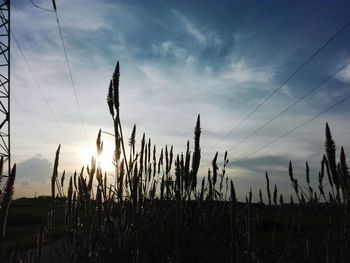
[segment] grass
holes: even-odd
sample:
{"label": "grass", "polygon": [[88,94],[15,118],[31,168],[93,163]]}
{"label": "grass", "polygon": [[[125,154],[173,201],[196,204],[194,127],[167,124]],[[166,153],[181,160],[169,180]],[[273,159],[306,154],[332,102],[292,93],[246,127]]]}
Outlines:
{"label": "grass", "polygon": [[[99,163],[99,156],[104,149],[100,130],[96,139],[97,157],[93,158],[90,165],[68,179],[68,190],[64,191],[62,185],[64,175],[58,174],[60,145],[56,153],[51,183],[52,196],[45,214],[43,208],[24,207],[17,211],[15,205],[9,216],[8,236],[16,235],[16,223],[23,223],[21,217],[27,213],[28,237],[36,231],[36,241],[27,253],[16,249],[12,255],[13,261],[47,262],[55,256],[55,261],[68,262],[262,262],[350,262],[350,253],[348,247],[350,236],[349,220],[350,180],[345,154],[341,148],[339,162],[336,157],[335,144],[327,124],[326,131],[325,153],[322,158],[318,189],[313,189],[310,184],[308,163],[306,166],[306,186],[301,186],[294,177],[292,162],[288,169],[294,196],[288,197],[281,194],[266,173],[266,191],[260,191],[260,203],[252,203],[252,190],[242,203],[237,201],[234,182],[226,175],[227,152],[221,163],[216,152],[207,176],[203,178],[197,177],[201,159],[200,138],[201,132],[199,115],[194,130],[194,143],[187,142],[187,152],[175,154],[172,147],[158,149],[143,135],[138,150],[135,136],[136,126],[127,142],[124,137],[119,115],[119,62],[112,77],[108,91],[107,102],[114,127],[115,165],[115,184],[108,183],[105,173]],[[323,186],[329,183],[329,193]],[[268,198],[268,203],[263,202],[264,197]],[[40,223],[45,216],[45,223]]]}

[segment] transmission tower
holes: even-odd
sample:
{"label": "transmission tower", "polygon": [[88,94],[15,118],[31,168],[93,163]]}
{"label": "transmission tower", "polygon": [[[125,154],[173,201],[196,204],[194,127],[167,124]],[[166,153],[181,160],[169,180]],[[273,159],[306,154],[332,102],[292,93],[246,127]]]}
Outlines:
{"label": "transmission tower", "polygon": [[0,0],[0,157],[3,157],[4,164],[3,169],[4,175],[6,176],[10,174],[11,164],[10,137],[10,0]]}

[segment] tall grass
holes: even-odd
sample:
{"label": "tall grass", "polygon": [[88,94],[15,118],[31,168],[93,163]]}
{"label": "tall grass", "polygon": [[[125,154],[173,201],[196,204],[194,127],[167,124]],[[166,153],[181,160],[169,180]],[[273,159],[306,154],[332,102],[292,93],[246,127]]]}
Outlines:
{"label": "tall grass", "polygon": [[[172,146],[158,149],[144,133],[137,149],[136,124],[133,128],[130,138],[125,142],[120,118],[119,89],[120,68],[118,63],[112,77],[108,91],[107,102],[114,129],[114,146],[115,182],[109,183],[99,161],[103,148],[103,139],[99,130],[96,142],[97,156],[92,158],[90,166],[83,169],[69,178],[67,191],[63,190],[64,174],[59,178],[58,168],[60,145],[57,150],[52,178],[52,205],[49,211],[48,222],[38,236],[37,245],[24,257],[31,262],[41,262],[43,251],[50,249],[56,252],[51,255],[65,262],[248,262],[348,262],[350,258],[348,246],[350,240],[349,225],[350,178],[343,147],[337,163],[335,144],[327,123],[325,150],[320,169],[318,190],[311,185],[309,166],[306,162],[306,187],[300,185],[294,175],[292,161],[287,170],[295,196],[290,196],[290,203],[285,203],[286,198],[270,180],[269,176],[266,172],[266,194],[260,188],[259,195],[259,203],[252,203],[253,194],[251,189],[247,194],[245,202],[238,202],[234,182],[225,174],[228,161],[226,152],[221,163],[217,152],[212,161],[212,166],[205,177],[198,176],[201,157],[200,139],[201,131],[199,114],[195,125],[193,146],[188,140],[186,151],[180,154],[174,154]],[[55,208],[61,199],[65,201],[65,210],[63,237],[55,243],[49,241],[57,226],[54,219]],[[327,176],[330,191],[326,194],[325,175]],[[268,202],[264,203],[265,194]]]}
{"label": "tall grass", "polygon": [[[0,260],[2,263],[3,259],[3,244],[5,240],[6,228],[7,220],[9,209],[12,199],[14,192],[14,185],[16,174],[16,164],[15,164],[12,169],[2,189],[0,188]],[[3,172],[4,164],[4,160],[3,155],[0,159],[0,187],[2,182],[4,177]]]}

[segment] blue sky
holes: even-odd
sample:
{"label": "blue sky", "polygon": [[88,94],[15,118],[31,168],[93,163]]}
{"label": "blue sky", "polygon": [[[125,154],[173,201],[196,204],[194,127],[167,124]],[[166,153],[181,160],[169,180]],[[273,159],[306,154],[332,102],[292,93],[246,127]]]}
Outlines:
{"label": "blue sky", "polygon": [[[54,13],[37,9],[28,1],[13,0],[12,5],[12,30],[32,70],[31,74],[16,44],[12,40],[12,146],[13,160],[19,164],[17,195],[47,194],[50,174],[45,177],[58,144],[62,144],[60,169],[70,173],[87,163],[83,155],[87,148],[93,148],[98,130],[112,131],[112,125],[106,102],[107,87],[117,59],[121,64],[121,111],[124,133],[128,135],[136,122],[138,139],[145,133],[159,149],[172,144],[177,153],[184,151],[187,140],[192,140],[197,113],[201,113],[202,129],[202,173],[204,176],[216,149],[222,154],[344,65],[350,61],[350,25],[236,130],[227,136],[231,130],[332,36],[350,20],[350,3],[345,1],[218,1],[129,1],[57,0],[57,7],[85,126],[86,138],[67,69]],[[315,180],[323,152],[325,122],[328,121],[338,146],[343,145],[349,153],[349,102],[345,103],[326,113],[287,137],[240,162],[232,162],[249,154],[350,94],[350,67],[347,67],[328,82],[268,126],[229,152],[230,165],[228,176],[234,179],[242,196],[252,187],[257,192],[263,183],[265,170],[271,174],[271,181],[286,191],[290,191],[287,172],[289,159],[294,162],[297,177],[303,182],[305,161],[309,160]],[[105,134],[106,158],[112,155],[112,140]],[[33,0],[41,7],[51,9],[51,0]],[[49,104],[54,114],[50,114]]]}

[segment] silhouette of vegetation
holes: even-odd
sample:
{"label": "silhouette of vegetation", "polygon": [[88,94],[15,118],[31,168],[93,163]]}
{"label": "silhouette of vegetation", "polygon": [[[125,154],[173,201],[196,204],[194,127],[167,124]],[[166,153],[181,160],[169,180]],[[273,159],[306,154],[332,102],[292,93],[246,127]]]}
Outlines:
{"label": "silhouette of vegetation", "polygon": [[[225,174],[228,162],[226,151],[222,162],[218,161],[219,153],[215,154],[207,176],[201,178],[198,174],[201,157],[200,139],[201,131],[199,114],[195,125],[193,151],[188,140],[185,153],[174,154],[172,146],[158,149],[144,133],[137,151],[136,124],[133,128],[131,135],[126,144],[120,119],[119,89],[120,67],[118,62],[108,88],[107,103],[114,127],[114,147],[115,181],[110,183],[98,160],[103,150],[103,142],[100,129],[96,142],[97,156],[91,158],[91,164],[69,178],[67,190],[63,188],[64,174],[60,177],[58,172],[60,145],[57,149],[51,183],[52,196],[46,223],[38,234],[35,245],[25,253],[17,250],[12,254],[13,261],[44,262],[54,259],[60,262],[258,262],[348,262],[350,258],[348,246],[350,239],[349,217],[350,213],[350,177],[344,150],[341,147],[340,158],[337,163],[335,144],[327,123],[326,131],[325,154],[322,159],[318,183],[318,190],[313,188],[310,182],[310,170],[306,162],[306,187],[300,185],[294,175],[292,161],[287,170],[294,193],[288,198],[278,191],[277,185],[271,182],[266,172],[266,195],[268,202],[264,203],[264,191],[259,188],[259,203],[252,203],[252,189],[248,192],[244,202],[238,202],[234,182]],[[57,219],[63,199],[65,208],[58,223]],[[324,182],[327,175],[328,183]]]}
{"label": "silhouette of vegetation", "polygon": [[[16,174],[16,165],[14,165],[9,175],[8,176],[6,183],[4,185],[3,189],[0,189],[0,259],[2,262],[3,258],[3,249],[4,237],[6,233],[6,229],[8,214],[10,206],[14,192],[14,185]],[[0,186],[2,182],[4,176],[3,174],[4,162],[3,155],[0,159]]]}

